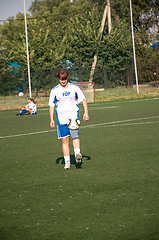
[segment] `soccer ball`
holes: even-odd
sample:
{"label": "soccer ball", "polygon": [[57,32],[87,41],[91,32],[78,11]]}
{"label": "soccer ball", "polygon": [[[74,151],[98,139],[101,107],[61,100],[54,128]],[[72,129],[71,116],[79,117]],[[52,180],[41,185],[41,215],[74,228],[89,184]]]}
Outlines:
{"label": "soccer ball", "polygon": [[23,92],[19,92],[18,96],[19,94],[19,97],[23,97],[24,95],[24,93]]}
{"label": "soccer ball", "polygon": [[79,129],[80,125],[80,120],[77,118],[73,117],[69,119],[67,125],[70,130],[75,130]]}

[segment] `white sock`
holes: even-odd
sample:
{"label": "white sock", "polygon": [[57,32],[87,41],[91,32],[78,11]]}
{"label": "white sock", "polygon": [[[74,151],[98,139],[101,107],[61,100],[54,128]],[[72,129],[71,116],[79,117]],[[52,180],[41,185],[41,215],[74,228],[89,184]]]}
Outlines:
{"label": "white sock", "polygon": [[64,156],[65,163],[70,163],[70,156]]}
{"label": "white sock", "polygon": [[74,151],[75,155],[79,153],[80,153],[80,149],[79,148],[75,148]]}

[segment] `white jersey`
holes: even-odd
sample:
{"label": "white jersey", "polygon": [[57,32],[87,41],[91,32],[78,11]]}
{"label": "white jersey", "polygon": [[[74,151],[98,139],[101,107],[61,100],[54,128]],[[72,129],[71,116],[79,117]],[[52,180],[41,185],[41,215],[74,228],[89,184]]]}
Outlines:
{"label": "white jersey", "polygon": [[35,114],[36,112],[36,104],[35,104],[32,102],[30,102],[27,106],[33,111],[31,112]]}
{"label": "white jersey", "polygon": [[56,109],[57,125],[62,124],[67,124],[69,118],[74,117],[78,117],[79,108],[78,103],[82,102],[86,100],[84,95],[80,88],[74,84],[68,83],[67,88],[63,88],[60,84],[55,87],[51,90],[49,102],[49,106],[50,106],[54,107],[56,103]]}

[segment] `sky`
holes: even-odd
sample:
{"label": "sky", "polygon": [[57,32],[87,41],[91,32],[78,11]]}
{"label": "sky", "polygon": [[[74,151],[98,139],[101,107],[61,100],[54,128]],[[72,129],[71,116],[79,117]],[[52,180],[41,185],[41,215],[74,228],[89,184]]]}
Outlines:
{"label": "sky", "polygon": [[[0,0],[0,20],[6,20],[7,18],[12,16],[16,17],[16,14],[19,12],[24,13],[24,0]],[[26,10],[27,12],[31,5],[31,3],[35,0],[25,0],[26,8]],[[4,22],[0,21],[1,24]]]}

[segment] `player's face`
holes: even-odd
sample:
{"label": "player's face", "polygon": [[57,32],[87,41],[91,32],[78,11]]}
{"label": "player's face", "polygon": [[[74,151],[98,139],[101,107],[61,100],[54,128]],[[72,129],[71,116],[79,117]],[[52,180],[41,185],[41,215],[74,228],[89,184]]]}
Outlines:
{"label": "player's face", "polygon": [[60,85],[63,87],[66,87],[68,83],[67,79],[65,80],[58,80],[60,81]]}

